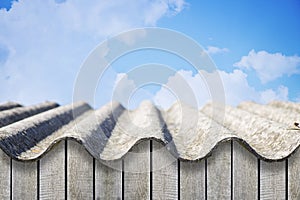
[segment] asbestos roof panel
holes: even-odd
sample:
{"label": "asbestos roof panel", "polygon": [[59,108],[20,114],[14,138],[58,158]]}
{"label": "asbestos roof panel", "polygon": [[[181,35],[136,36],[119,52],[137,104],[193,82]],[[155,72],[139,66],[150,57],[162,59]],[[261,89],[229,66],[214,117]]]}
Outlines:
{"label": "asbestos roof panel", "polygon": [[0,111],[8,110],[14,108],[23,106],[19,104],[14,102],[7,102],[5,103],[0,104]]}
{"label": "asbestos roof panel", "polygon": [[171,154],[183,160],[196,160],[204,158],[222,141],[232,139],[238,140],[252,152],[259,157],[265,160],[281,160],[287,158],[300,145],[300,130],[299,126],[300,116],[300,104],[289,102],[272,102],[266,105],[261,105],[251,102],[243,102],[237,107],[233,107],[210,103],[198,110],[178,102],[166,111],[160,110],[150,102],[145,101],[135,110],[127,110],[120,104],[116,102],[111,102],[97,110],[93,110],[88,104],[81,102],[63,106],[51,102],[47,102],[32,106],[21,107],[16,104],[10,107],[11,103],[0,105],[0,109],[7,108],[0,112],[0,147],[3,151],[14,159],[21,160],[32,160],[40,158],[57,142],[66,138],[73,138],[83,145],[94,158],[104,160],[113,160],[122,158],[138,141],[145,139],[156,139],[164,143]]}
{"label": "asbestos roof panel", "polygon": [[24,107],[16,107],[0,112],[0,128],[8,125],[21,120],[37,114],[48,110],[54,108],[58,106],[58,104],[51,102],[45,102],[40,104]]}

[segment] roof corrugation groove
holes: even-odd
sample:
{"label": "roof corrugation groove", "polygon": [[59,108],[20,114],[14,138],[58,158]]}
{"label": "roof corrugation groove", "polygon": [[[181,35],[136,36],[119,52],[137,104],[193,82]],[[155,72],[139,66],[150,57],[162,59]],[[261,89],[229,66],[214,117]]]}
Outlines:
{"label": "roof corrugation groove", "polygon": [[8,102],[6,103],[0,104],[0,111],[8,110],[14,108],[23,106],[19,104],[14,102]]}
{"label": "roof corrugation groove", "polygon": [[2,127],[18,121],[34,115],[48,110],[54,108],[58,106],[58,104],[51,102],[44,102],[46,103],[41,103],[36,105],[25,107],[19,107],[11,108],[11,109],[0,112],[0,128]]}
{"label": "roof corrugation groove", "polygon": [[94,111],[88,104],[81,102],[63,106],[59,106],[55,103],[47,102],[38,105],[21,107],[15,103],[8,103],[0,105],[0,128],[0,148],[11,157],[18,160],[32,160],[40,158],[55,143],[65,138],[73,138],[83,145],[94,158],[105,160],[113,160],[121,158],[131,149],[133,145],[143,139],[154,138],[164,143],[169,151],[175,156],[185,160],[195,160],[204,158],[221,142],[232,138],[241,142],[260,158],[267,160],[280,160],[289,156],[300,145],[300,128],[294,125],[300,118],[300,104],[289,102],[277,102],[261,105],[251,102],[243,102],[237,107],[226,106],[224,107],[210,103],[205,106],[200,111],[179,102],[175,103],[171,108],[165,111],[160,110],[149,102],[144,102],[135,110],[126,110],[120,103],[112,102]]}

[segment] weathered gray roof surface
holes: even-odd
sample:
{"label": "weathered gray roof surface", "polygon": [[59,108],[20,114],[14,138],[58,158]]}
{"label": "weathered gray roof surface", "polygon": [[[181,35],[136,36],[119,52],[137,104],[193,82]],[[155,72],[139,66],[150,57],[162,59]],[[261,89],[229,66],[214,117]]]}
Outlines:
{"label": "weathered gray roof surface", "polygon": [[1,104],[0,107],[0,111],[6,110],[18,107],[21,107],[21,105],[17,103],[13,102],[6,102],[8,103]]}
{"label": "weathered gray roof surface", "polygon": [[196,160],[206,157],[220,142],[233,138],[238,140],[256,155],[266,160],[280,160],[289,156],[300,145],[300,128],[296,125],[300,120],[300,104],[289,102],[277,102],[261,105],[251,102],[245,102],[236,107],[216,105],[211,103],[204,106],[200,111],[179,102],[175,103],[171,108],[165,111],[160,110],[149,102],[144,102],[135,110],[126,110],[120,103],[112,102],[94,111],[88,104],[81,102],[63,106],[51,102],[47,102],[32,106],[24,107],[15,103],[7,103],[0,105],[0,148],[11,157],[18,160],[32,160],[40,157],[56,143],[65,138],[72,138],[83,144],[90,154],[98,159],[107,160],[119,159],[127,153],[135,143],[143,139],[152,138],[162,141],[173,155],[184,160]]}

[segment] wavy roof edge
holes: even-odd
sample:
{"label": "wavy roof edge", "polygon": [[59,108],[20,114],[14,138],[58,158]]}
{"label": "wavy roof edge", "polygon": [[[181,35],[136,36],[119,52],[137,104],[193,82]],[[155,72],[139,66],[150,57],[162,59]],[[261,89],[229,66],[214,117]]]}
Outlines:
{"label": "wavy roof edge", "polygon": [[[71,138],[81,143],[94,158],[101,160],[116,160],[121,158],[139,141],[147,139],[154,139],[162,142],[171,154],[178,159],[191,161],[207,158],[217,146],[224,141],[231,140],[236,140],[259,158],[268,161],[277,161],[287,159],[300,145],[300,129],[299,125],[300,117],[300,103],[274,101],[266,105],[262,105],[251,102],[243,102],[238,107],[225,106],[209,103],[199,111],[180,102],[176,103],[167,110],[160,110],[149,102],[143,102],[136,110],[127,110],[120,104],[116,102],[110,102],[97,110],[93,110],[86,102],[79,102],[63,106],[50,102],[45,102],[37,105],[20,107],[22,105],[15,103],[0,104],[0,108],[7,108],[0,112],[0,147],[6,154],[14,159],[23,161],[40,159],[43,155],[51,149],[54,144],[66,138]],[[10,105],[5,107],[1,105]]]}

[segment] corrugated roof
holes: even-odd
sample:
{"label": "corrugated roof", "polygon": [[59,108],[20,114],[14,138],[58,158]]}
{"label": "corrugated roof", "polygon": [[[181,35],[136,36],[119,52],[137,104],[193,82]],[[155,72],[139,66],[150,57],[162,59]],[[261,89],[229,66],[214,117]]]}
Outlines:
{"label": "corrugated roof", "polygon": [[17,103],[13,102],[6,102],[8,103],[0,104],[0,111],[6,110],[18,107],[21,107],[21,105]]}
{"label": "corrugated roof", "polygon": [[47,102],[32,106],[23,107],[19,104],[10,102],[0,105],[0,148],[11,157],[18,160],[32,160],[40,157],[56,143],[65,138],[72,138],[83,144],[90,154],[97,159],[108,160],[118,159],[125,155],[135,143],[143,139],[152,138],[162,141],[173,155],[184,160],[195,160],[204,158],[221,142],[232,138],[238,140],[256,155],[266,160],[280,160],[289,156],[300,145],[300,128],[296,125],[300,120],[300,104],[289,102],[272,102],[266,105],[261,105],[251,102],[243,102],[238,107],[224,106],[210,103],[198,110],[178,102],[166,111],[160,110],[149,102],[145,101],[135,110],[126,110],[120,103],[112,102],[94,111],[88,104],[81,102],[63,106],[51,102]]}

